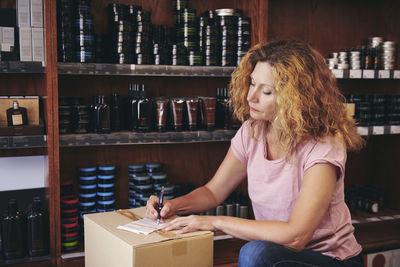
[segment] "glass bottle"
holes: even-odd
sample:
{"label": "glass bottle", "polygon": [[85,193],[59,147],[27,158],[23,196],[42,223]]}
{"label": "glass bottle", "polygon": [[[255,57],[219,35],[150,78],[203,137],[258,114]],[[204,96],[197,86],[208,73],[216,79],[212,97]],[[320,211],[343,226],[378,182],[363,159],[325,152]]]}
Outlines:
{"label": "glass bottle", "polygon": [[97,108],[100,102],[100,96],[93,96],[92,104],[91,104],[89,109],[91,110],[89,111],[90,117],[90,131],[93,132],[97,132],[97,115],[96,117],[97,112]]}
{"label": "glass bottle", "polygon": [[16,199],[10,199],[8,202],[8,210],[5,217],[3,218],[1,230],[2,230],[2,241],[4,254],[3,255],[6,260],[19,258],[23,257],[24,245],[24,219],[22,215],[18,211],[18,205]]}
{"label": "glass bottle", "polygon": [[19,107],[18,101],[16,100],[14,101],[13,102],[13,107],[7,109],[7,118],[8,126],[14,126],[23,125],[27,125],[28,123],[27,116],[27,112],[26,108],[22,107]]}
{"label": "glass bottle", "polygon": [[110,110],[111,114],[111,130],[114,131],[120,131],[122,127],[122,114],[120,104],[120,97],[118,94],[114,93],[113,93],[111,97],[111,106]]}
{"label": "glass bottle", "polygon": [[142,84],[140,92],[140,96],[139,100],[137,104],[137,130],[141,132],[148,132],[152,130],[152,117],[153,105],[151,99],[147,97],[145,88],[144,84]]}
{"label": "glass bottle", "polygon": [[48,253],[47,245],[48,241],[47,234],[47,218],[42,209],[41,204],[40,198],[36,197],[33,200],[32,206],[27,215],[27,243],[28,253],[30,257],[42,256]]}
{"label": "glass bottle", "polygon": [[99,103],[96,108],[96,119],[97,125],[96,125],[98,134],[99,133],[110,133],[110,108],[105,102],[105,96],[100,96],[99,99]]}
{"label": "glass bottle", "polygon": [[127,112],[128,116],[127,123],[127,127],[129,131],[136,131],[137,129],[138,115],[138,103],[140,94],[139,93],[139,85],[137,84],[130,84],[129,87],[129,93],[130,95],[128,103],[128,110]]}

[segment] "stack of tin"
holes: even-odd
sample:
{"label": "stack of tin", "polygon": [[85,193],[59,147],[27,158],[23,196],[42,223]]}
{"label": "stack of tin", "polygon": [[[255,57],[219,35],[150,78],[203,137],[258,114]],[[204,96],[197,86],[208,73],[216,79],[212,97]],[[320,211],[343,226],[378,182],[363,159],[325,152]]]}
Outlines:
{"label": "stack of tin", "polygon": [[356,50],[352,51],[350,51],[350,62],[349,60],[350,65],[350,69],[354,70],[358,70],[361,69],[361,52]]}
{"label": "stack of tin", "polygon": [[64,98],[60,98],[59,103],[59,133],[62,134],[66,134],[71,132],[72,126],[72,120],[71,122],[72,114],[72,109],[70,103]]}
{"label": "stack of tin", "polygon": [[183,8],[188,8],[188,0],[173,0],[173,5],[174,23],[175,27],[176,27],[181,24],[180,17],[181,19],[180,14],[181,10],[185,9]]}
{"label": "stack of tin", "polygon": [[71,118],[73,132],[79,134],[88,133],[89,131],[89,106],[81,103],[75,103],[72,107],[72,120]]}
{"label": "stack of tin", "polygon": [[249,18],[242,16],[238,17],[238,24],[237,37],[238,35],[237,44],[237,60],[236,65],[239,65],[241,59],[247,52],[250,48],[251,44],[251,22],[250,18]]}
{"label": "stack of tin", "polygon": [[72,181],[69,180],[62,183],[61,186],[61,242],[62,250],[68,252],[76,250],[78,248],[80,236],[80,230],[78,222],[78,198],[73,195]]}
{"label": "stack of tin", "polygon": [[387,120],[389,125],[400,125],[400,96],[398,95],[393,95],[389,97],[387,103]]}
{"label": "stack of tin", "polygon": [[75,31],[74,27],[75,21],[75,9],[74,0],[59,0],[57,4],[57,22],[58,30],[57,28],[58,41],[58,62],[73,62],[75,59]]}
{"label": "stack of tin", "polygon": [[153,189],[151,182],[150,176],[147,174],[145,164],[132,164],[128,166],[129,178],[129,207],[132,208],[138,207],[145,206],[147,201],[152,193]]}
{"label": "stack of tin", "polygon": [[220,66],[234,66],[237,64],[238,42],[238,34],[237,36],[238,28],[238,18],[241,14],[240,10],[230,9],[217,9],[215,11],[217,16],[216,19],[216,23],[219,28],[220,54]]}
{"label": "stack of tin", "polygon": [[79,202],[80,224],[83,231],[83,218],[84,214],[91,213],[97,213],[96,199],[97,201],[97,172],[96,167],[83,167],[79,169]]}
{"label": "stack of tin", "polygon": [[93,19],[90,12],[90,0],[78,0],[76,8],[75,27],[75,49],[76,61],[81,63],[85,63],[94,62],[95,54],[94,56],[95,49],[95,45],[94,26]]}
{"label": "stack of tin", "polygon": [[108,166],[98,166],[97,171],[97,212],[104,212],[111,211],[115,210],[115,194],[114,196],[115,188],[115,174],[116,168],[113,164]]}
{"label": "stack of tin", "polygon": [[[199,47],[198,24],[196,16],[196,10],[194,9],[185,8],[180,10],[180,20],[179,18],[180,24],[176,28],[176,38],[178,47],[185,47],[187,51],[186,57],[188,58],[188,65],[202,65],[202,58]],[[182,52],[182,57],[185,54]]]}
{"label": "stack of tin", "polygon": [[110,62],[114,63],[123,64],[130,63],[133,61],[132,56],[133,34],[134,36],[133,27],[133,19],[130,15],[128,11],[128,7],[124,5],[120,4],[109,4],[108,8],[109,16],[109,39],[111,51],[111,55]]}
{"label": "stack of tin", "polygon": [[169,43],[169,40],[171,40],[171,29],[165,26],[161,25],[152,25],[153,29],[152,32],[153,39],[152,37],[153,51],[153,60],[152,64],[157,65],[169,65],[171,60],[170,53],[170,45],[173,43]]}
{"label": "stack of tin", "polygon": [[382,56],[381,54],[382,68],[385,70],[394,70],[395,62],[396,51],[395,46],[395,42],[393,41],[384,41],[382,45]]}
{"label": "stack of tin", "polygon": [[145,11],[140,8],[136,9],[136,23],[135,30],[136,34],[134,46],[135,57],[134,64],[152,64],[152,47],[151,28],[152,30],[151,21],[151,12]]}
{"label": "stack of tin", "polygon": [[212,9],[204,13],[202,17],[200,17],[199,24],[199,40],[200,50],[202,54],[203,58],[203,64],[207,66],[214,66],[219,65],[219,48],[218,44],[221,42],[218,39],[219,34],[218,33],[218,28],[216,25],[215,13]]}

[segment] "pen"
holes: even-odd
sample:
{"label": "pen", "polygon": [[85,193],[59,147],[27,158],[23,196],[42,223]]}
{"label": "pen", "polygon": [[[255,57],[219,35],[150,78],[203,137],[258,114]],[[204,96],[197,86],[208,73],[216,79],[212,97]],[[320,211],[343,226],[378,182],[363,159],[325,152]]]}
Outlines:
{"label": "pen", "polygon": [[162,208],[163,208],[164,194],[164,186],[162,186],[159,197],[158,208],[157,225],[159,224],[161,217],[160,213]]}

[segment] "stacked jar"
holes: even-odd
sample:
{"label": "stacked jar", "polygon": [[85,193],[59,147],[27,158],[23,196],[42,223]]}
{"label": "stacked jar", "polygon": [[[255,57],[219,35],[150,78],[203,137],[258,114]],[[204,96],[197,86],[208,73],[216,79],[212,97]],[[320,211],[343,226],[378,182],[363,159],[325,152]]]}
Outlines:
{"label": "stacked jar", "polygon": [[71,132],[72,126],[72,120],[71,122],[72,114],[72,108],[70,104],[65,98],[60,98],[59,103],[59,133],[62,134],[66,134]]}
{"label": "stacked jar", "polygon": [[133,164],[128,166],[129,178],[129,207],[132,208],[138,207],[145,206],[147,201],[151,194],[153,186],[152,187],[150,176],[147,174],[145,164]]}
{"label": "stacked jar", "polygon": [[220,60],[221,66],[236,66],[237,62],[237,58],[238,46],[237,48],[238,40],[238,34],[237,36],[238,28],[238,10],[232,9],[217,9],[215,11],[217,16],[216,19],[216,23],[219,28],[220,52]]}
{"label": "stacked jar", "polygon": [[116,166],[112,165],[107,166],[98,166],[97,171],[97,212],[104,212],[111,211],[115,210],[115,198],[114,194],[115,190],[115,176]]}
{"label": "stacked jar", "polygon": [[199,42],[200,46],[200,50],[202,54],[203,60],[203,64],[207,66],[214,66],[219,65],[219,46],[220,42],[219,35],[219,27],[217,27],[215,17],[217,16],[213,10],[209,10],[204,13],[202,17],[200,17],[199,30],[199,34],[200,38]]}
{"label": "stacked jar", "polygon": [[135,61],[134,59],[135,64],[152,64],[152,58],[151,53],[152,55],[151,47],[152,43],[151,32],[152,27],[151,24],[151,13],[137,8],[136,13],[136,27],[135,29],[136,35],[134,47],[135,51]]}
{"label": "stacked jar", "polygon": [[375,125],[376,126],[380,125],[385,125],[386,121],[386,95],[375,94],[374,95],[370,95],[369,100],[370,103],[372,108],[371,113],[371,125]]}
{"label": "stacked jar", "polygon": [[76,250],[78,248],[80,236],[79,230],[78,215],[78,198],[73,195],[72,185],[72,181],[66,181],[61,184],[61,242],[62,250],[67,252]]}
{"label": "stacked jar", "polygon": [[89,129],[89,106],[85,105],[80,102],[76,103],[75,102],[73,106],[72,107],[72,120],[71,118],[73,132],[79,134],[88,133]]}
{"label": "stacked jar", "polygon": [[395,62],[396,50],[394,41],[384,41],[382,45],[382,56],[381,54],[382,69],[387,70],[394,70]]}
{"label": "stacked jar", "polygon": [[175,27],[177,27],[181,23],[180,19],[181,19],[180,15],[180,11],[184,9],[184,8],[188,8],[188,0],[173,0],[173,5],[174,23]]}
{"label": "stacked jar", "polygon": [[133,62],[131,47],[132,47],[134,34],[134,21],[128,11],[128,6],[121,4],[117,4],[109,4],[108,8],[109,16],[109,40],[112,53],[110,61],[114,63],[123,64],[128,64]]}
{"label": "stacked jar", "polygon": [[236,65],[239,65],[241,59],[247,52],[250,48],[251,44],[251,22],[250,18],[241,16],[239,16],[238,19],[238,24],[237,37],[238,35],[237,44],[237,61]]}
{"label": "stacked jar", "polygon": [[165,26],[161,25],[153,25],[152,35],[153,37],[153,62],[151,62],[155,65],[169,65],[171,60],[168,42],[167,40],[171,39],[171,29]]}
{"label": "stacked jar", "polygon": [[389,99],[388,97],[387,106],[388,111],[387,114],[388,118],[387,118],[389,126],[390,125],[400,125],[400,96],[398,95],[392,95]]}
{"label": "stacked jar", "polygon": [[[202,57],[199,49],[198,36],[198,24],[196,16],[196,10],[194,9],[184,8],[180,10],[180,21],[179,19],[180,24],[176,26],[176,31],[177,41],[178,47],[185,47],[187,51],[187,61],[188,65],[202,65]],[[183,52],[181,56],[184,56]]]}
{"label": "stacked jar", "polygon": [[74,0],[59,0],[57,4],[57,22],[58,30],[57,28],[58,41],[58,62],[73,62],[75,59],[75,31],[74,27],[75,17],[75,9]]}
{"label": "stacked jar", "polygon": [[90,8],[90,0],[78,0],[76,8],[75,27],[75,49],[76,61],[82,63],[87,63],[94,62],[95,57],[94,53],[95,49],[95,43],[94,28],[93,19],[91,15]]}
{"label": "stacked jar", "polygon": [[175,185],[169,184],[167,180],[167,175],[166,173],[162,171],[162,164],[160,163],[147,163],[146,165],[145,163],[147,173],[151,178],[151,182],[153,186],[153,194],[158,196],[160,193],[163,186],[164,188],[164,199],[168,200],[172,199],[176,197],[175,190]]}
{"label": "stacked jar", "polygon": [[80,224],[83,233],[83,226],[84,226],[83,222],[84,214],[93,213],[97,213],[96,199],[97,201],[97,171],[96,167],[83,167],[79,169],[79,206],[80,208],[79,213]]}

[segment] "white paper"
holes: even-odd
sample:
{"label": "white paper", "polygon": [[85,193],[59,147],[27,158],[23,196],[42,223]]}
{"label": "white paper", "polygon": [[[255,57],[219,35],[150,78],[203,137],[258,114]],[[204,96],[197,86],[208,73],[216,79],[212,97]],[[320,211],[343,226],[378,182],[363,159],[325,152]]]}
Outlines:
{"label": "white paper", "polygon": [[122,230],[124,230],[139,234],[143,234],[147,235],[153,232],[158,230],[162,227],[164,223],[160,223],[158,224],[154,221],[148,218],[144,218],[139,220],[131,222],[125,225],[118,226],[117,229]]}

